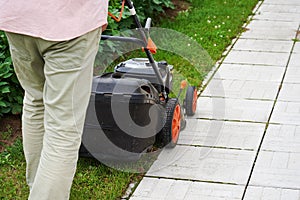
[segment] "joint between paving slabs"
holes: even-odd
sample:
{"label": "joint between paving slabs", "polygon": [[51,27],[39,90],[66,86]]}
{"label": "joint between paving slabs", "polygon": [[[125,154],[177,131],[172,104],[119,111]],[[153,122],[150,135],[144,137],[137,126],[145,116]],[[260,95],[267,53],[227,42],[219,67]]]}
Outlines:
{"label": "joint between paving slabs", "polygon": [[[266,124],[266,122],[256,121],[245,120],[231,119],[224,119],[208,118],[195,118],[193,119],[199,120],[215,121],[226,122],[236,122],[247,123],[262,124]],[[278,124],[276,123],[271,123],[274,124]],[[190,118],[192,119],[194,118]]]}
{"label": "joint between paving slabs", "polygon": [[242,151],[255,151],[255,149],[239,148],[232,147],[216,146],[207,145],[193,144],[177,144],[178,146],[189,147],[197,147],[202,148],[202,147],[206,148],[221,149],[235,150]]}
{"label": "joint between paving slabs", "polygon": [[146,175],[144,176],[148,178],[159,179],[165,179],[169,180],[182,181],[197,182],[202,183],[210,183],[217,184],[232,185],[240,185],[236,183],[224,182],[213,181],[205,180],[190,179],[178,178],[173,178],[169,177],[157,176]]}

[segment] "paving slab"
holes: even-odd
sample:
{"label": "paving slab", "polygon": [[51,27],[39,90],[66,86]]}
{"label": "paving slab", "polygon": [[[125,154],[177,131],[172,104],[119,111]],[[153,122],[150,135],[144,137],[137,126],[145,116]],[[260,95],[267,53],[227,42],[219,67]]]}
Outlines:
{"label": "paving slab", "polygon": [[[277,82],[281,82],[284,74],[285,69],[283,67],[273,66],[252,65],[234,64],[222,64],[222,65],[217,72],[214,77],[214,79],[218,79],[237,80],[241,80],[260,81]],[[300,74],[300,69],[299,72]]]}
{"label": "paving slab", "polygon": [[283,13],[265,12],[257,12],[257,14],[252,18],[255,20],[260,20],[277,21],[294,22],[299,22],[300,14],[298,13]]}
{"label": "paving slab", "polygon": [[297,29],[298,30],[299,26],[299,22],[278,21],[260,20],[254,20],[246,27],[247,31],[242,33],[241,37],[239,38],[246,39],[251,39],[272,40],[286,40],[290,41],[295,38],[296,34]]}
{"label": "paving slab", "polygon": [[208,120],[190,119],[187,124],[186,129],[180,133],[178,144],[190,145],[194,145],[209,146],[221,148],[232,148],[236,149],[257,150],[261,139],[265,129],[266,124],[255,123],[237,122]]}
{"label": "paving slab", "polygon": [[289,41],[295,38],[296,32],[295,32],[296,30],[283,29],[279,29],[270,31],[269,29],[251,29],[241,34],[240,38],[247,39],[259,39],[278,40],[284,40]]}
{"label": "paving slab", "polygon": [[265,137],[262,146],[262,150],[269,151],[285,152],[289,152],[300,153],[300,124],[298,125],[280,125],[270,124],[267,129]]}
{"label": "paving slab", "polygon": [[288,68],[300,68],[300,54],[298,53],[292,53],[291,58],[288,65]]}
{"label": "paving slab", "polygon": [[231,51],[231,53],[225,58],[223,62],[233,64],[231,63],[240,64],[250,64],[255,65],[274,66],[280,66],[285,67],[287,64],[289,58],[289,54],[285,53],[264,52],[259,52],[243,51]]}
{"label": "paving slab", "polygon": [[286,189],[282,188],[262,187],[249,186],[247,189],[246,194],[244,200],[299,200],[300,198],[300,191],[298,190]]}
{"label": "paving slab", "polygon": [[[298,83],[284,83],[280,91],[278,99],[280,101],[287,101],[300,102],[300,84]],[[300,77],[298,77],[299,78],[300,80]]]}
{"label": "paving slab", "polygon": [[[291,50],[293,45],[293,41],[283,41],[271,40],[267,40],[247,39],[240,39],[234,44],[233,49],[234,50],[240,50],[255,51],[274,52],[282,52],[289,53]],[[300,13],[299,16],[300,18]]]}
{"label": "paving slab", "polygon": [[300,7],[300,3],[299,0],[264,0],[264,4],[268,4],[281,5],[299,5]]}
{"label": "paving slab", "polygon": [[249,151],[226,149],[186,146],[178,146],[173,149],[164,149],[145,176],[163,177],[179,179],[225,183],[236,184],[246,184],[249,176],[255,155],[255,151]]}
{"label": "paving slab", "polygon": [[258,122],[266,123],[268,119],[273,105],[273,101],[263,101],[255,100],[237,99],[223,98],[199,97],[197,104],[197,113],[191,118],[204,118],[211,119],[232,120]]}
{"label": "paving slab", "polygon": [[299,125],[300,123],[300,102],[289,102],[277,101],[272,115],[270,121],[272,123],[277,123],[291,125]]}
{"label": "paving slab", "polygon": [[288,67],[284,80],[285,83],[298,83],[299,85],[300,81],[300,67],[297,68],[297,67],[292,68]]}
{"label": "paving slab", "polygon": [[[300,42],[296,42],[293,50],[294,53],[300,53]],[[299,18],[300,18],[300,17],[299,16]]]}
{"label": "paving slab", "polygon": [[295,189],[300,190],[300,153],[288,152],[277,152],[261,151],[258,156],[250,182],[250,185],[255,186],[279,187],[284,188]]}
{"label": "paving slab", "polygon": [[198,182],[194,182],[178,180],[166,179],[157,179],[145,177],[141,182],[137,188],[134,194],[130,199],[133,200],[195,200],[199,200],[197,199],[206,200],[219,200],[230,199],[235,200],[241,199],[244,188],[244,186],[235,185],[219,184]]}
{"label": "paving slab", "polygon": [[212,79],[209,84],[205,91],[200,95],[204,96],[217,97],[241,98],[251,99],[268,100],[275,100],[280,84],[281,83],[272,82],[260,81],[238,80],[230,80]]}
{"label": "paving slab", "polygon": [[[266,29],[274,31],[283,30],[289,30],[295,33],[294,34],[295,36],[296,32],[296,31],[299,27],[299,21],[297,22],[278,21],[274,21],[258,20],[252,20],[251,22],[246,28],[250,30],[266,30]],[[281,5],[276,6],[280,9],[280,8],[285,7]],[[266,6],[261,6],[260,9],[262,9]],[[292,8],[293,7],[294,9],[294,6],[288,6]],[[276,10],[274,13],[278,13]],[[299,9],[300,11],[300,6]],[[259,10],[258,12],[260,12]]]}
{"label": "paving slab", "polygon": [[279,5],[273,4],[262,4],[262,5],[258,10],[257,12],[265,12],[282,13],[300,13],[300,5],[298,4],[277,4]]}

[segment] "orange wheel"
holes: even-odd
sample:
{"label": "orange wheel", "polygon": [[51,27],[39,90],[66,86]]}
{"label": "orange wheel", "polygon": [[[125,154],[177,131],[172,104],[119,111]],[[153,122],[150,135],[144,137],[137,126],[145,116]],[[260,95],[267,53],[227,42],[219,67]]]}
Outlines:
{"label": "orange wheel", "polygon": [[181,123],[181,109],[179,104],[177,104],[174,111],[173,115],[172,124],[172,141],[173,143],[177,143],[179,136],[180,129]]}
{"label": "orange wheel", "polygon": [[192,112],[195,113],[196,112],[197,104],[197,97],[198,99],[197,91],[198,90],[194,89],[193,99]]}
{"label": "orange wheel", "polygon": [[186,114],[189,116],[193,116],[195,114],[197,106],[197,97],[198,99],[197,93],[197,89],[195,87],[189,86],[186,93],[185,105],[186,109]]}
{"label": "orange wheel", "polygon": [[162,147],[166,146],[167,148],[171,148],[175,147],[178,141],[179,136],[181,127],[181,107],[177,99],[175,98],[171,98],[173,99],[169,99],[166,105],[166,110],[165,115],[163,121],[164,125],[160,133],[158,133],[156,140],[156,144]]}

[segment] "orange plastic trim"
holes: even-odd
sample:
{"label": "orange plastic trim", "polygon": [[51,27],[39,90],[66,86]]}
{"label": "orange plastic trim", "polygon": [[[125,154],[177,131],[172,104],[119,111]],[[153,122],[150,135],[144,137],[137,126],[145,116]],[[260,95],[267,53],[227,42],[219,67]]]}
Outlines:
{"label": "orange plastic trim", "polygon": [[[147,48],[152,54],[156,54],[157,52],[157,47],[154,42],[153,42],[151,38],[148,38]],[[144,48],[142,48],[142,51],[144,51]]]}
{"label": "orange plastic trim", "polygon": [[181,81],[180,88],[181,89],[182,89],[186,88],[187,84],[187,82],[188,81],[185,80]]}
{"label": "orange plastic trim", "polygon": [[108,12],[108,15],[113,18],[116,22],[120,22],[122,18],[123,13],[125,5],[125,0],[123,0],[122,3],[122,5],[120,13],[118,18],[115,16],[110,12]]}
{"label": "orange plastic trim", "polygon": [[173,115],[172,124],[172,140],[175,144],[178,139],[180,130],[181,122],[181,112],[180,105],[176,105]]}
{"label": "orange plastic trim", "polygon": [[197,104],[197,100],[198,96],[197,93],[197,89],[194,90],[193,99],[192,110],[194,114],[196,112]]}

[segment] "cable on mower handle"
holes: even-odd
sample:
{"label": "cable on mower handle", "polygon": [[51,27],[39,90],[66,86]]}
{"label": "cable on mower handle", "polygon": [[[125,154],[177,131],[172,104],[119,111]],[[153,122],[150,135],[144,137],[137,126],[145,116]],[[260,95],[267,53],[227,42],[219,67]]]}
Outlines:
{"label": "cable on mower handle", "polygon": [[108,15],[113,18],[116,22],[120,22],[122,18],[125,5],[125,0],[123,0],[122,3],[121,12],[120,10],[119,17],[118,18],[110,12],[108,12]]}

